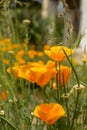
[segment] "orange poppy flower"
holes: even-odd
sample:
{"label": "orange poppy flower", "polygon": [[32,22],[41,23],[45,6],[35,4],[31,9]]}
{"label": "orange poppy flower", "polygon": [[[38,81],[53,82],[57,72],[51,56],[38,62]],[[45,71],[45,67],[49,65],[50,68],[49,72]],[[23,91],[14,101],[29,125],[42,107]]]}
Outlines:
{"label": "orange poppy flower", "polygon": [[60,62],[66,58],[66,57],[63,50],[64,49],[67,55],[68,56],[69,56],[73,53],[73,49],[70,49],[66,47],[62,46],[54,46],[49,49],[47,50],[44,50],[45,54],[47,54],[49,57],[58,62]]}
{"label": "orange poppy flower", "polygon": [[[18,77],[21,77],[30,81],[30,82],[34,82],[41,86],[42,87],[48,83],[51,78],[55,77],[56,72],[55,68],[52,67],[54,66],[50,67],[52,66],[47,63],[47,65],[46,65],[39,63],[34,64],[36,63],[32,64],[30,64],[22,66],[18,68],[15,68],[14,71],[17,72]],[[34,66],[35,65],[37,66]]]}
{"label": "orange poppy flower", "polygon": [[17,54],[15,54],[19,57],[22,57],[24,54],[24,50],[19,50]]}
{"label": "orange poppy flower", "polygon": [[19,58],[18,63],[22,65],[25,63],[25,59],[21,58]]}
{"label": "orange poppy flower", "polygon": [[7,71],[10,75],[10,73],[14,73],[15,77],[18,78],[18,72],[20,67],[18,65],[16,66],[7,68]]}
{"label": "orange poppy flower", "polygon": [[71,68],[67,66],[62,66],[61,64],[60,69],[58,66],[57,70],[58,68],[58,81],[59,85],[63,85],[66,84],[70,76],[71,72]]}
{"label": "orange poppy flower", "polygon": [[[27,62],[29,63],[25,65],[21,65],[18,69],[18,77],[24,78],[25,79],[31,81],[29,77],[31,68],[35,68],[34,67],[38,68],[42,66],[43,66],[45,65],[41,62]],[[16,68],[15,70],[17,70]],[[33,81],[32,80],[32,82],[33,82]],[[35,81],[34,80],[34,82],[35,82]]]}
{"label": "orange poppy flower", "polygon": [[8,95],[8,92],[6,91],[5,91],[1,92],[0,96],[1,94],[1,99],[4,100],[6,100]]}
{"label": "orange poppy flower", "polygon": [[39,68],[35,67],[30,69],[29,78],[31,81],[35,82],[42,87],[44,87],[44,85],[45,85],[54,77],[56,72],[55,69],[53,69],[49,68],[49,69],[45,66],[43,66]]}
{"label": "orange poppy flower", "polygon": [[19,70],[19,72],[18,76],[26,79],[32,82],[34,82],[41,86],[42,87],[48,83],[50,79],[54,77],[56,72],[55,70],[50,68],[49,70],[46,66],[42,66],[40,67],[32,67],[28,69],[27,69],[24,73],[23,68]]}
{"label": "orange poppy flower", "polygon": [[10,44],[11,43],[11,39],[9,38],[5,38],[4,40],[3,38],[3,43],[6,44]]}
{"label": "orange poppy flower", "polygon": [[9,60],[5,59],[3,59],[3,63],[7,65],[9,64]]}
{"label": "orange poppy flower", "polygon": [[30,79],[27,77],[28,71],[29,73],[30,68],[34,67],[38,67],[38,68],[44,65],[42,62],[29,62],[29,63],[25,65],[21,65],[15,64],[14,67],[11,67],[7,68],[7,72],[10,73],[12,73],[13,72],[17,79],[17,77],[19,77],[24,78],[28,80]]}
{"label": "orange poppy flower", "polygon": [[40,51],[38,51],[37,54],[38,57],[43,57],[44,53]]}
{"label": "orange poppy flower", "polygon": [[51,46],[49,44],[45,44],[47,45],[44,45],[44,50],[47,49],[49,49]]}
{"label": "orange poppy flower", "polygon": [[29,58],[34,59],[32,58],[36,58],[34,57],[38,54],[37,53],[34,49],[32,49],[28,51],[28,54]]}
{"label": "orange poppy flower", "polygon": [[13,49],[18,49],[20,46],[20,44],[16,43],[11,45],[13,46]]}
{"label": "orange poppy flower", "polygon": [[45,123],[49,124],[53,124],[54,123],[60,118],[64,116],[65,116],[65,112],[64,109],[60,104],[56,103],[52,103],[48,104],[49,103],[45,103],[38,105],[34,110],[34,116],[35,116],[39,118],[45,122]]}

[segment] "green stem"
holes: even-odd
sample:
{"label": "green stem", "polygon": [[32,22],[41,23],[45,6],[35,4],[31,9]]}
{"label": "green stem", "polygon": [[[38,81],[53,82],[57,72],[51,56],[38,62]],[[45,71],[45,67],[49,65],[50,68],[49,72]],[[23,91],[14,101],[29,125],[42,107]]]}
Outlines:
{"label": "green stem", "polygon": [[69,129],[70,125],[69,113],[68,100],[69,99],[65,99],[66,106],[67,112],[67,120],[68,127]]}
{"label": "green stem", "polygon": [[70,128],[70,130],[72,130],[74,125],[75,118],[77,110],[78,103],[79,99],[79,95],[80,93],[78,91],[77,96],[75,106],[74,112],[71,125]]}
{"label": "green stem", "polygon": [[55,62],[56,74],[56,80],[57,92],[57,97],[59,102],[59,90],[58,85],[59,87],[58,82],[58,71],[57,66],[57,62]]}
{"label": "green stem", "polygon": [[15,130],[18,130],[16,127],[7,120],[4,118],[0,116],[0,119],[4,121],[11,127]]}
{"label": "green stem", "polygon": [[62,74],[63,80],[63,84],[65,96],[67,94],[66,89],[66,87],[64,81],[64,74]]}
{"label": "green stem", "polygon": [[76,71],[72,63],[68,57],[64,49],[62,48],[66,57],[70,64],[72,68],[75,75],[77,81],[78,87],[80,86],[80,82]]}

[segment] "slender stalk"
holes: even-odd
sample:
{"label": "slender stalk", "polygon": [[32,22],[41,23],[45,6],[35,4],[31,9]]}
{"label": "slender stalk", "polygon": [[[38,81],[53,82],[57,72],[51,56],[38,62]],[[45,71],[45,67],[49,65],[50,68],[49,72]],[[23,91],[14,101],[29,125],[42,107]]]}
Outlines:
{"label": "slender stalk", "polygon": [[18,128],[17,128],[6,119],[0,116],[0,119],[4,121],[11,127],[15,130],[18,130]]}
{"label": "slender stalk", "polygon": [[60,66],[61,67],[60,64],[60,61],[58,65],[60,65],[57,67],[59,67],[58,75],[59,83],[59,99],[61,99],[62,91],[63,86],[62,88],[61,86],[61,76],[62,74],[60,68],[61,70]]}
{"label": "slender stalk", "polygon": [[[70,126],[70,122],[69,115],[69,111],[68,102],[68,98],[65,98],[65,103],[67,111],[67,121],[68,129]],[[66,85],[65,87],[64,79],[64,75],[62,75],[63,79],[63,84],[65,96],[67,96]]]}
{"label": "slender stalk", "polygon": [[77,96],[75,106],[74,112],[71,125],[70,128],[70,130],[73,130],[74,123],[77,110],[79,98],[80,93],[78,91]]}
{"label": "slender stalk", "polygon": [[57,62],[55,62],[56,72],[56,80],[57,92],[57,97],[59,102],[59,90],[58,85],[59,87],[58,82],[58,71],[57,66]]}
{"label": "slender stalk", "polygon": [[68,103],[68,99],[66,98],[65,100],[67,112],[67,119],[68,129],[70,127],[70,123],[69,114],[69,108]]}
{"label": "slender stalk", "polygon": [[68,57],[64,49],[62,48],[66,57],[70,64],[72,68],[75,75],[77,81],[78,87],[80,86],[80,82],[76,71],[72,63]]}
{"label": "slender stalk", "polygon": [[64,74],[62,74],[63,79],[63,83],[64,91],[65,95],[67,95],[66,88],[64,81]]}
{"label": "slender stalk", "polygon": [[[77,92],[76,102],[75,103],[75,107],[72,119],[72,124],[71,122],[70,130],[72,130],[74,125],[75,118],[77,110],[79,98],[79,94],[81,93]],[[72,63],[68,57],[64,49],[63,48],[64,53],[67,58],[67,59],[69,62],[72,68],[75,75],[77,82],[79,88],[80,86],[80,82],[76,71]]]}

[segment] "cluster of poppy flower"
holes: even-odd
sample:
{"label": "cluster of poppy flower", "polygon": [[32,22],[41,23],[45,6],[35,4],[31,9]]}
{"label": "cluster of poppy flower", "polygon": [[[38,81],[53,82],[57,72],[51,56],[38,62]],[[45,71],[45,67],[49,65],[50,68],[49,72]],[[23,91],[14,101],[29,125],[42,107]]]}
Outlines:
{"label": "cluster of poppy flower", "polygon": [[[33,47],[26,52],[26,47],[27,47],[25,43],[23,44],[12,44],[10,39],[5,39],[1,41],[0,40],[0,45],[1,55],[4,59],[2,60],[4,64],[8,65],[7,71],[9,74],[13,72],[17,79],[18,78],[20,77],[25,79],[26,80],[30,81],[28,82],[36,83],[43,89],[51,80],[51,79],[55,81],[56,79],[57,78],[58,82],[59,85],[62,86],[66,84],[70,76],[71,72],[71,68],[67,66],[64,66],[60,63],[67,58],[66,57],[66,55],[68,56],[69,56],[73,54],[73,49],[70,49],[64,46],[56,46],[50,47],[49,45],[45,45],[44,47],[44,51],[36,51]],[[60,104],[56,103],[43,103],[39,105],[34,109],[34,115],[44,121],[44,122],[48,124],[52,124],[60,118],[64,116],[65,116],[65,111],[63,107]],[[39,59],[45,55],[46,57],[46,55],[48,56],[53,60],[48,60],[45,64],[43,60],[33,61],[27,59],[31,59],[36,59],[36,57],[40,57],[37,59]],[[7,57],[7,53],[12,53],[12,58],[14,58],[15,59],[10,59],[14,61],[12,65],[11,63],[11,68],[10,65],[8,57],[4,58],[6,55]],[[2,93],[2,98],[5,99],[7,95]],[[57,77],[56,78],[56,76],[57,72],[59,76]],[[56,85],[56,89],[58,89],[57,87]],[[65,53],[63,52],[65,51]],[[42,59],[44,59],[43,57]],[[13,68],[12,66],[13,64]],[[27,55],[27,58],[26,57]],[[57,63],[59,64],[56,64]]]}
{"label": "cluster of poppy flower", "polygon": [[[46,104],[41,104],[36,107],[34,111],[34,115],[42,120],[46,123],[48,124],[52,124],[54,123],[60,118],[64,116],[65,116],[65,111],[64,109],[60,104],[56,103],[49,103],[51,104],[44,103]],[[73,50],[71,49],[66,48],[68,47],[59,46],[55,46],[49,49],[50,50],[45,50],[45,54],[46,54],[54,60],[54,61],[59,62],[60,62],[66,58],[65,53],[64,55],[64,51],[68,54],[67,55],[67,56],[71,55],[73,52]],[[64,85],[67,81],[71,72],[71,68],[70,68],[66,66],[61,66],[59,69],[59,67],[57,68],[58,72],[59,73],[60,73],[58,81],[60,84],[61,85],[63,85],[64,82]],[[64,50],[63,52],[63,48]]]}
{"label": "cluster of poppy flower", "polygon": [[[30,82],[37,83],[40,87],[44,89],[45,85],[52,79],[54,79],[55,81],[56,75],[58,72],[59,74],[58,79],[57,79],[60,86],[62,86],[67,83],[68,80],[71,73],[71,68],[67,66],[60,65],[61,62],[65,59],[66,59],[66,55],[65,55],[64,51],[66,52],[67,56],[69,56],[73,53],[73,49],[70,49],[66,47],[62,46],[54,46],[44,50],[44,53],[49,56],[52,60],[48,60],[46,64],[45,64],[42,62],[28,62],[27,64],[19,65],[18,64],[13,67],[8,68],[7,71],[9,73],[14,72],[14,75],[18,78],[20,77],[25,79],[29,81]],[[56,103],[42,103],[36,107],[34,111],[34,115],[42,120],[46,123],[48,124],[52,124],[56,122],[55,121],[64,116],[65,116],[65,111],[63,107],[60,104]],[[55,66],[55,62],[58,63],[57,68]],[[34,54],[35,55],[36,55],[35,51]],[[23,54],[22,52],[21,55]],[[57,87],[56,89],[58,89]]]}
{"label": "cluster of poppy flower", "polygon": [[[21,65],[17,65],[11,68],[8,68],[7,71],[9,74],[11,71],[11,69],[14,70],[14,73],[16,77],[21,77],[30,81],[30,82],[34,82],[41,86],[42,87],[44,87],[51,79],[55,77],[57,72],[56,72],[55,63],[55,62],[50,60],[45,64],[42,62],[28,62],[28,64]],[[67,53],[67,55],[73,54],[71,53],[74,51],[65,47],[60,46],[56,46],[51,48],[49,49],[51,50],[45,50],[44,52],[48,55],[53,59],[58,62],[60,62],[66,58],[66,57],[62,49],[63,47],[64,49]],[[60,75],[59,82],[60,85],[63,85],[63,83],[65,84],[69,78],[71,72],[71,68],[67,66],[65,66],[59,65],[61,66],[57,66],[57,71],[59,71]]]}
{"label": "cluster of poppy flower", "polygon": [[[37,51],[35,50],[35,46],[32,45],[30,49],[26,49],[27,47],[26,43],[21,43],[23,44],[17,43],[12,44],[14,43],[12,43],[10,38],[5,38],[7,39],[0,40],[0,52],[1,52],[0,54],[2,61],[5,65],[9,66],[13,65],[13,66],[21,64],[22,65],[29,61],[30,61],[36,58],[39,59],[37,58],[42,59],[44,55],[45,54],[41,51]],[[10,58],[8,55],[11,55],[12,60]],[[9,61],[11,60],[11,62]]]}

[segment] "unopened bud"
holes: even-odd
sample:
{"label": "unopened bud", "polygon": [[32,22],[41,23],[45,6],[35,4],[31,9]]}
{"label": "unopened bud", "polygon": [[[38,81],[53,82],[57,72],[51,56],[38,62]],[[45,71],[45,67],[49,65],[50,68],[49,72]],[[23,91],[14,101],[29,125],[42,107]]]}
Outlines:
{"label": "unopened bud", "polygon": [[5,112],[4,110],[0,110],[0,116],[2,116],[6,113]]}
{"label": "unopened bud", "polygon": [[29,25],[30,24],[30,20],[26,19],[24,19],[23,22],[24,25]]}

